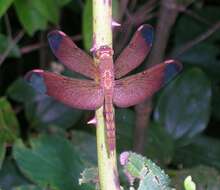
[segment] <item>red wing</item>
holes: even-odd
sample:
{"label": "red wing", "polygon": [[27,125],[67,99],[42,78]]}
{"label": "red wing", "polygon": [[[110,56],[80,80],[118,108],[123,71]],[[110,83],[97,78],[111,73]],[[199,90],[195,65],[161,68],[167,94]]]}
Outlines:
{"label": "red wing", "polygon": [[165,61],[165,62],[144,71],[135,75],[124,78],[125,79],[116,80],[114,91],[113,100],[114,104],[119,107],[127,107],[132,106],[141,102],[150,97],[163,86],[179,73],[182,68],[181,64],[173,60],[168,60],[170,61]]}
{"label": "red wing", "polygon": [[62,32],[57,30],[50,32],[48,35],[48,40],[51,48],[54,54],[59,60],[61,62],[71,70],[79,73],[90,78],[94,79],[97,77],[98,71],[93,62],[92,58],[79,48],[78,48],[72,40],[72,39]]}
{"label": "red wing", "polygon": [[128,45],[119,56],[116,61],[115,64],[115,76],[117,79],[120,78],[128,73],[137,67],[142,63],[149,52],[150,49],[152,45],[153,37],[153,28],[149,25],[141,25],[136,32]]}
{"label": "red wing", "polygon": [[30,72],[29,72],[27,76],[27,78],[30,83],[38,92],[45,93],[50,96],[64,103],[65,104],[75,108],[82,109],[90,110],[94,110],[100,107],[103,103],[104,98],[103,97],[103,91],[101,87],[96,83],[94,81],[86,80],[73,79],[68,77],[66,77],[49,72],[46,72],[42,70],[34,70]]}

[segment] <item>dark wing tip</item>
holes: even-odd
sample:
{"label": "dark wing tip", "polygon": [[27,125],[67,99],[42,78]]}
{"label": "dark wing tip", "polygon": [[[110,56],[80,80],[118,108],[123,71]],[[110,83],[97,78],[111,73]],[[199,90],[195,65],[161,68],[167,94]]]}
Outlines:
{"label": "dark wing tip", "polygon": [[47,90],[45,83],[44,84],[43,72],[45,71],[41,70],[36,70],[38,69],[34,70],[33,70],[29,72],[25,75],[25,80],[38,92],[42,94],[45,94],[46,92],[46,88]]}
{"label": "dark wing tip", "polygon": [[165,69],[165,83],[169,82],[169,81],[181,71],[183,67],[181,63],[179,61],[173,60],[169,60],[165,61],[165,65],[166,63],[167,65]]}
{"label": "dark wing tip", "polygon": [[47,37],[48,37],[48,39],[50,46],[54,53],[55,52],[59,49],[59,48],[62,40],[65,35],[66,37],[66,34],[61,31],[57,30],[53,30],[55,31],[50,32]]}
{"label": "dark wing tip", "polygon": [[145,25],[141,25],[138,29],[138,30],[141,34],[144,39],[145,39],[146,43],[150,45],[151,46],[153,42],[154,34],[154,30],[152,26],[147,24],[143,24]]}

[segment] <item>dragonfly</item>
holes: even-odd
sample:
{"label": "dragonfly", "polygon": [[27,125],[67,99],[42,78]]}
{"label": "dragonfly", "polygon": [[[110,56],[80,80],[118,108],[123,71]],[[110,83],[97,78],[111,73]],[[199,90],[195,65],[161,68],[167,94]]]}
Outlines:
{"label": "dragonfly", "polygon": [[115,125],[114,106],[124,108],[132,106],[142,102],[147,99],[151,98],[155,92],[156,92],[166,84],[180,72],[182,68],[182,64],[175,60],[167,60],[157,65],[143,71],[139,73],[128,76],[127,75],[144,61],[152,46],[154,32],[152,26],[145,24],[139,27],[129,43],[113,63],[113,52],[112,48],[106,45],[100,47],[93,52],[95,58],[98,62],[98,64],[95,63],[91,56],[76,46],[72,39],[62,32],[57,30],[53,31],[48,34],[48,41],[53,53],[57,58],[61,62],[69,69],[85,76],[85,79],[75,79],[50,72],[42,70],[33,70],[29,72],[27,76],[28,80],[33,87],[40,92],[49,95],[65,104],[74,108],[89,110],[95,110],[103,106],[104,117],[105,121],[107,142],[107,146],[110,151],[114,151],[116,142],[115,131]]}

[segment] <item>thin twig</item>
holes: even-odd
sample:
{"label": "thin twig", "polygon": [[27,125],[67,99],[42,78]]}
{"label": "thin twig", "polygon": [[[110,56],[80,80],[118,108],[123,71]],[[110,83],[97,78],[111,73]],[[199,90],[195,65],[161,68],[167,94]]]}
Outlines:
{"label": "thin twig", "polygon": [[173,51],[172,56],[173,57],[177,57],[190,49],[199,43],[200,43],[208,38],[214,33],[220,29],[220,21],[215,24],[209,29],[205,32],[200,35],[194,39],[190,41],[178,48]]}
{"label": "thin twig", "polygon": [[[126,44],[128,41],[128,40],[130,37],[134,27],[136,28],[136,27],[150,19],[156,16],[155,13],[153,13],[154,10],[157,5],[157,1],[153,0],[151,0],[149,1],[143,5],[142,4],[142,8],[138,8],[140,9],[133,11],[135,12],[130,11],[127,9],[123,10],[125,11],[125,20],[122,24],[122,27],[119,29],[120,31],[119,35],[117,37],[117,43],[115,47],[114,45],[115,54],[117,55]],[[121,33],[122,35],[124,37],[121,37]]]}
{"label": "thin twig", "polygon": [[[156,31],[155,40],[153,48],[151,52],[151,54],[148,60],[148,64],[146,65],[154,65],[160,63],[163,59],[169,38],[171,29],[175,22],[178,14],[178,12],[175,8],[176,2],[176,0],[162,0],[161,3]],[[142,153],[144,152],[144,146],[145,142],[142,140],[144,139],[146,140],[145,136],[148,128],[149,126],[149,120],[152,108],[152,101],[151,99],[142,103],[142,105],[137,105],[135,106],[136,116],[136,120],[135,135],[136,137],[139,133],[139,137],[135,139],[134,146],[134,150],[139,152]],[[146,113],[144,114],[141,113]]]}
{"label": "thin twig", "polygon": [[126,10],[127,10],[129,2],[129,0],[124,0],[120,1],[120,10],[118,14],[118,18],[120,22],[121,21],[124,15]]}
{"label": "thin twig", "polygon": [[[25,54],[27,54],[33,51],[36,51],[40,49],[41,48],[47,47],[48,45],[48,43],[42,43],[38,42],[38,43],[28,45],[21,48],[20,49],[22,55]],[[79,33],[78,35],[72,36],[71,39],[75,42],[79,41],[83,38],[82,37]]]}
{"label": "thin twig", "polygon": [[194,12],[190,10],[187,9],[182,12],[185,13],[187,15],[188,15],[198,21],[205,24],[210,25],[210,21],[205,18],[202,17]]}
{"label": "thin twig", "polygon": [[134,150],[139,153],[144,154],[144,147],[146,140],[146,123],[149,123],[151,111],[152,111],[152,103],[153,102],[149,101],[148,102],[140,104],[139,103],[136,107],[135,105],[136,118],[136,122],[135,125],[136,125],[135,129],[134,138]]}
{"label": "thin twig", "polygon": [[151,3],[148,2],[142,6],[134,12],[131,13],[129,10],[126,10],[126,13],[125,11],[128,21],[135,26],[136,26],[142,23],[147,20],[148,20],[148,17],[153,17],[148,15],[152,15],[153,10],[157,7],[157,3],[153,0],[152,2],[151,0]]}
{"label": "thin twig", "polygon": [[29,53],[33,51],[39,50],[40,48],[48,46],[47,43],[35,43],[37,44],[33,44],[25,46],[21,48],[20,47],[21,54],[25,54]]}
{"label": "thin twig", "polygon": [[82,40],[82,35],[80,34],[76,34],[78,35],[75,35],[71,37],[73,41],[76,41],[74,42]]}
{"label": "thin twig", "polygon": [[136,7],[137,1],[138,0],[130,0],[130,9],[132,10]]}
{"label": "thin twig", "polygon": [[[191,10],[187,9],[187,5],[177,4],[179,5],[175,6],[175,8],[178,12],[182,12],[198,21],[205,24],[210,25],[210,21],[207,19],[194,12]],[[192,3],[188,4],[189,5]]]}
{"label": "thin twig", "polygon": [[154,65],[159,63],[163,60],[166,48],[168,43],[169,37],[171,32],[170,32],[176,20],[177,16],[179,12],[178,12],[176,0],[162,0],[161,3],[161,9],[160,7],[158,22],[156,30],[155,39],[151,53],[148,59],[148,66],[150,65]]}
{"label": "thin twig", "polygon": [[24,30],[20,31],[12,41],[12,44],[11,42],[5,51],[0,57],[0,67],[2,64],[5,60],[9,54],[10,52],[21,39],[24,35],[24,31],[22,31]]}
{"label": "thin twig", "polygon": [[7,13],[4,15],[5,26],[6,24],[6,29],[8,37],[10,37],[11,40],[12,36],[12,33],[10,21]]}

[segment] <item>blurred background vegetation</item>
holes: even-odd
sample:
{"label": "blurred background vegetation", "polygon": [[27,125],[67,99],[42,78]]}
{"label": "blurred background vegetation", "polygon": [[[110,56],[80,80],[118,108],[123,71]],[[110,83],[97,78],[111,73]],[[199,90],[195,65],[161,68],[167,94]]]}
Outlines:
{"label": "blurred background vegetation", "polygon": [[[150,65],[156,64],[167,58],[174,58],[180,60],[184,66],[183,72],[173,81],[159,92],[154,98],[134,108],[122,109],[116,109],[117,143],[117,149],[119,153],[125,150],[133,150],[141,153],[159,164],[172,178],[172,185],[178,189],[182,189],[182,182],[187,175],[191,175],[198,185],[198,189],[220,190],[220,128],[220,76],[220,5],[219,0],[113,0],[113,12],[114,20],[120,23],[122,27],[114,27],[114,45],[115,57],[125,47],[135,30],[143,23],[151,24],[155,29],[155,43],[150,55],[138,71]],[[96,156],[95,127],[87,125],[87,121],[93,117],[93,112],[77,110],[65,106],[49,97],[37,94],[23,79],[24,75],[30,70],[38,68],[45,69],[75,77],[82,77],[65,69],[63,65],[58,63],[48,47],[47,38],[47,33],[55,28],[63,31],[73,38],[78,46],[88,52],[91,46],[92,26],[92,0],[0,0],[0,7],[0,165],[0,188],[4,190],[53,189],[60,190],[93,189],[90,185],[78,186],[78,179],[82,170],[89,166],[96,166]],[[124,182],[122,174],[122,185]]]}

